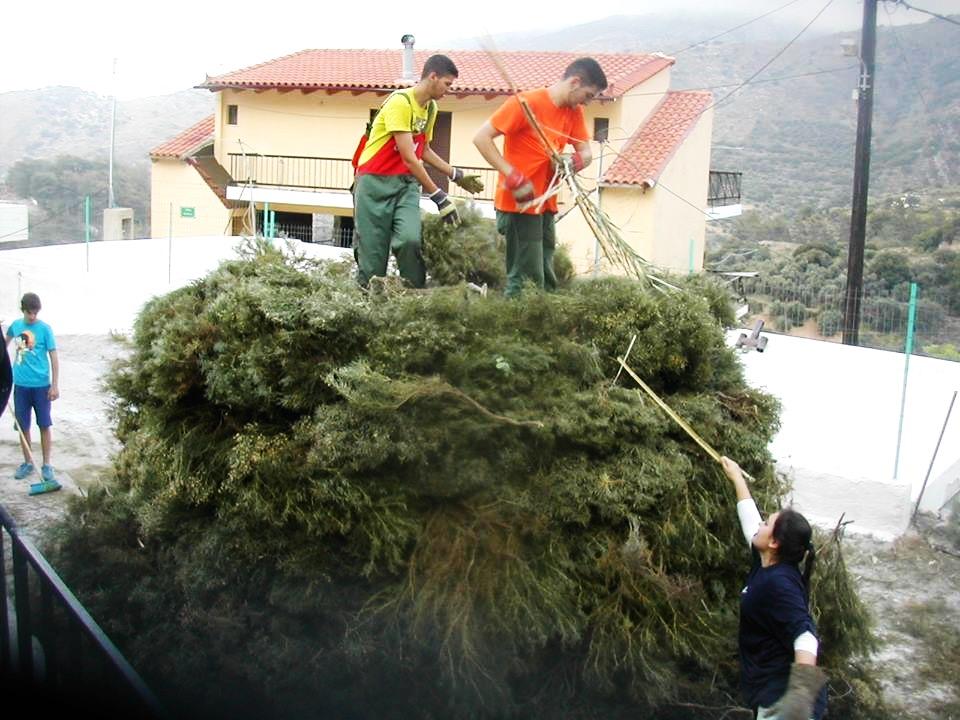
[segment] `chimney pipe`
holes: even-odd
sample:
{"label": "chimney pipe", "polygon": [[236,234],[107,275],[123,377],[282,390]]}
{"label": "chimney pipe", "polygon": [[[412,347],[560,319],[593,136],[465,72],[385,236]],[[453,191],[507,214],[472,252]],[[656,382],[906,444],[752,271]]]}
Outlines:
{"label": "chimney pipe", "polygon": [[414,67],[414,47],[415,39],[413,35],[409,34],[404,34],[401,39],[404,48],[403,53],[402,74],[401,78],[403,82],[415,83],[417,79],[416,73]]}

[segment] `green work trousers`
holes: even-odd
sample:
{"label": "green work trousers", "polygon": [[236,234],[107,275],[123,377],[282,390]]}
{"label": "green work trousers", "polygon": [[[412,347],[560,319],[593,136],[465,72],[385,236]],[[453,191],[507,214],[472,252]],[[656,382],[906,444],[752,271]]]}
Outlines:
{"label": "green work trousers", "polygon": [[390,252],[396,256],[399,273],[404,280],[414,287],[421,288],[425,286],[426,272],[422,251],[420,206],[421,185],[412,175],[384,175],[364,174],[357,177],[354,192],[354,214],[355,218],[354,253],[358,268],[358,281],[365,288],[372,277],[386,275]]}
{"label": "green work trousers", "polygon": [[519,295],[525,281],[533,281],[540,289],[555,290],[557,285],[553,262],[556,244],[555,227],[555,213],[550,212],[536,215],[506,212],[497,210],[497,231],[506,238],[506,260],[507,280],[505,294],[510,297]]}

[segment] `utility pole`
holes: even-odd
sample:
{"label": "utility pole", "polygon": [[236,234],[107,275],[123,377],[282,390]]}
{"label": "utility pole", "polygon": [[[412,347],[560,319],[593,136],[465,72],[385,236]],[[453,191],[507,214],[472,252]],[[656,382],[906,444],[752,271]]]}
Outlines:
{"label": "utility pole", "polygon": [[868,195],[874,85],[875,81],[876,30],[877,0],[862,0],[864,5],[860,53],[860,74],[858,88],[858,120],[856,144],[853,192],[842,342],[849,345],[858,345],[863,287],[863,266]]}
{"label": "utility pole", "polygon": [[115,140],[116,97],[116,69],[117,61],[115,57],[113,60],[112,96],[112,107],[110,129],[109,163],[108,172],[108,208],[115,208],[115,199],[113,183],[114,150]]}

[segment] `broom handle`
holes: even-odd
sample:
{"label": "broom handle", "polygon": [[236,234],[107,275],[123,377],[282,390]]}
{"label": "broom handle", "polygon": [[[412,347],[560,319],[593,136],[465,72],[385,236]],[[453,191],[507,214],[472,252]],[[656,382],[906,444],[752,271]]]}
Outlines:
{"label": "broom handle", "polygon": [[520,104],[528,121],[539,137],[552,159],[555,159],[560,155],[549,141],[546,136],[525,98],[518,92],[517,97]]}
{"label": "broom handle", "polygon": [[[14,425],[18,433],[20,442],[25,455],[29,458],[31,464],[35,465],[36,464],[33,457],[32,452],[19,423],[17,420],[15,410],[13,413]],[[9,403],[7,408],[10,409]]]}
{"label": "broom handle", "polygon": [[[721,455],[696,433],[690,425],[664,402],[627,364],[623,358],[617,357],[618,361],[622,367],[641,387],[654,401],[663,410],[717,463],[721,465]],[[749,474],[743,471],[743,475],[751,482],[756,482]]]}

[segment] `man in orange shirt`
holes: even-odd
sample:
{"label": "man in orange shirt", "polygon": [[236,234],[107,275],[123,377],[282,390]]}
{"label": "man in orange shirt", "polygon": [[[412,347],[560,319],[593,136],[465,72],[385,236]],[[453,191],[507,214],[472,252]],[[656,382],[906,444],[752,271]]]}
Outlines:
{"label": "man in orange shirt", "polygon": [[[474,144],[487,162],[500,173],[495,199],[498,231],[506,237],[507,296],[519,295],[524,281],[531,280],[541,288],[556,289],[556,279],[553,266],[557,204],[555,195],[527,208],[524,204],[545,194],[554,172],[550,152],[528,120],[518,99],[515,95],[507,100],[480,129],[474,139]],[[592,157],[582,107],[608,87],[607,79],[599,64],[593,58],[580,58],[567,66],[562,78],[548,87],[521,93],[554,151],[561,152],[570,144],[575,152],[564,157],[569,166],[577,172],[591,163]],[[503,154],[497,148],[494,139],[504,135]]]}

